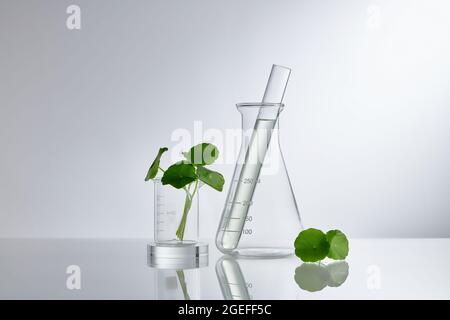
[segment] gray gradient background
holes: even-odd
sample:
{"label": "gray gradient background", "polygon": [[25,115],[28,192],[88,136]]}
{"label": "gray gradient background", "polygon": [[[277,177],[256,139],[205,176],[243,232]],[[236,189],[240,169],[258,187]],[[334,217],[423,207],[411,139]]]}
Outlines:
{"label": "gray gradient background", "polygon": [[[241,125],[233,103],[260,99],[272,62],[289,66],[294,70],[285,100],[287,106],[281,121],[283,150],[305,225],[323,228],[340,228],[352,237],[450,237],[450,147],[450,3],[444,0],[250,1],[9,1],[0,1],[0,237],[145,237],[152,236],[153,186],[142,181],[156,148],[171,144],[170,137],[175,128],[193,129],[193,121],[202,120],[204,128],[235,128]],[[203,189],[201,195],[202,237],[213,237],[226,194]],[[66,7],[71,4],[81,5],[82,30],[70,32],[66,27]],[[216,166],[229,180],[234,165]],[[374,23],[374,5],[380,10]]]}

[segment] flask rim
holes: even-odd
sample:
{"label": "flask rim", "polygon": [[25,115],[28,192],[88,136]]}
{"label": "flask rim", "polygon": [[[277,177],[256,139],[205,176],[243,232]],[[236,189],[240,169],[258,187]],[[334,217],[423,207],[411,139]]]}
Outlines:
{"label": "flask rim", "polygon": [[281,108],[285,107],[283,103],[276,103],[258,102],[243,102],[241,103],[237,103],[236,106],[238,108],[272,108],[274,107]]}

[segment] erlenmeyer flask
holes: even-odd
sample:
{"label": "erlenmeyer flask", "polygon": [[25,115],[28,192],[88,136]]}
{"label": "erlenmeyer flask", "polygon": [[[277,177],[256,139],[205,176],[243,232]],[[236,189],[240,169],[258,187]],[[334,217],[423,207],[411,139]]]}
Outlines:
{"label": "erlenmeyer flask", "polygon": [[252,257],[262,257],[273,258],[287,256],[294,252],[294,240],[302,228],[298,208],[281,151],[279,139],[279,123],[278,118],[285,105],[278,103],[241,103],[236,106],[242,117],[242,143],[240,151],[216,237],[216,246],[224,253]]}

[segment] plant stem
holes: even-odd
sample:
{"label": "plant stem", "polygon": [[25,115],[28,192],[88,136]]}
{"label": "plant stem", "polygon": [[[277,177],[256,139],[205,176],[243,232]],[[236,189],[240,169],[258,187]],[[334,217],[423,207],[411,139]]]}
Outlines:
{"label": "plant stem", "polygon": [[189,193],[188,189],[184,188],[186,192],[186,196],[185,201],[182,218],[181,218],[179,226],[176,232],[177,239],[178,238],[181,242],[184,238],[184,234],[187,220],[187,216],[191,207],[192,202],[198,187],[198,180],[196,180],[193,192]]}
{"label": "plant stem", "polygon": [[186,224],[187,219],[187,215],[190,209],[191,203],[191,201],[190,196],[188,192],[186,192],[186,196],[185,201],[182,218],[181,218],[179,226],[176,232],[176,235],[178,239],[182,241],[184,237],[185,226]]}
{"label": "plant stem", "polygon": [[191,195],[191,200],[192,200],[197,190],[198,186],[198,180],[196,180],[194,189]]}
{"label": "plant stem", "polygon": [[[190,196],[188,197],[192,197],[193,196],[189,195],[189,191],[190,190],[191,184],[189,184],[189,189],[183,186],[183,190],[187,192],[186,193]],[[160,167],[157,168],[162,171],[162,173],[166,172],[167,171]],[[188,201],[186,197],[186,199],[184,205],[186,208],[186,202]],[[183,236],[184,234],[184,230],[183,230],[181,235]],[[180,240],[183,240],[183,238],[182,236]],[[191,205],[189,203],[189,209]],[[178,229],[177,231],[177,236],[178,234]],[[188,211],[190,210],[188,209],[187,209]],[[187,216],[187,213],[186,214]],[[179,227],[178,228],[179,230]]]}
{"label": "plant stem", "polygon": [[184,298],[186,300],[190,300],[190,297],[188,293],[186,281],[185,283],[185,277],[184,272],[181,268],[181,270],[176,270],[177,276],[181,287],[183,292]]}

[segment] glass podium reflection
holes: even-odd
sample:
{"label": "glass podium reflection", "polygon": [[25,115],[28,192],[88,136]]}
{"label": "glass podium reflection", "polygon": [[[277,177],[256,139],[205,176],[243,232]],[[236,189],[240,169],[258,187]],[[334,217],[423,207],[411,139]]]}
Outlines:
{"label": "glass podium reflection", "polygon": [[148,248],[147,258],[148,256],[147,265],[153,269],[154,269],[155,279],[155,298],[159,300],[198,300],[202,299],[201,292],[201,273],[204,268],[208,266],[208,255],[198,257],[188,258],[182,258],[178,259],[174,258],[164,258],[152,256]]}
{"label": "glass podium reflection", "polygon": [[156,268],[155,277],[155,287],[156,299],[161,300],[197,300],[201,299],[200,273],[199,269],[166,269]]}

